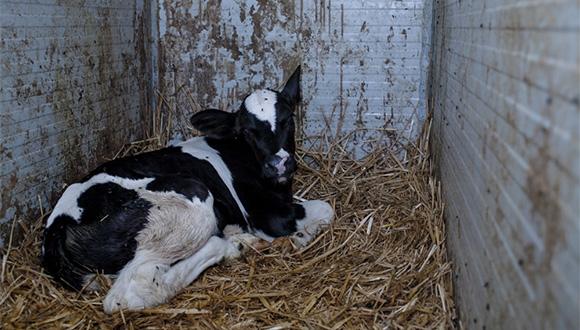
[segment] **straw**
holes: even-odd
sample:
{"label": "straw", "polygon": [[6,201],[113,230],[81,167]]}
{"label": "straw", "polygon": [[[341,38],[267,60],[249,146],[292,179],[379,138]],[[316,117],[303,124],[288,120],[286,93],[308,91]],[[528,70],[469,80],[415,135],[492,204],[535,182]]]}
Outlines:
{"label": "straw", "polygon": [[[297,250],[282,240],[261,251],[251,251],[240,259],[210,268],[196,281],[168,303],[148,310],[105,315],[101,303],[106,291],[95,292],[85,289],[81,294],[67,291],[52,281],[39,266],[38,259],[42,227],[41,220],[13,223],[22,227],[24,235],[18,247],[10,240],[2,261],[0,296],[0,321],[4,329],[19,328],[66,328],[77,329],[100,328],[181,328],[250,329],[255,328],[288,329],[309,328],[332,329],[417,328],[453,328],[455,317],[450,263],[447,256],[440,183],[430,175],[433,167],[429,151],[429,120],[417,142],[406,146],[405,160],[400,160],[391,149],[378,148],[361,160],[352,159],[343,146],[344,141],[327,144],[324,148],[299,149],[297,157],[300,167],[295,180],[295,194],[298,198],[327,200],[336,210],[335,222],[305,249]],[[156,149],[163,146],[168,139],[170,121],[157,116],[157,123],[164,122],[143,140],[129,144],[117,153],[117,157]]]}

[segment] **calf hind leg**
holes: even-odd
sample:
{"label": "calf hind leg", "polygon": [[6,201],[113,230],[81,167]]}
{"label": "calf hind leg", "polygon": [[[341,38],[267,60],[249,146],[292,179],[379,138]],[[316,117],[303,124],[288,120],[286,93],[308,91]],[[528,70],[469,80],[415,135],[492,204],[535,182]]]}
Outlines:
{"label": "calf hind leg", "polygon": [[224,239],[214,236],[209,239],[205,245],[191,256],[180,261],[170,267],[169,265],[152,261],[146,262],[138,262],[147,259],[146,253],[136,257],[119,278],[117,283],[128,282],[121,276],[132,277],[122,297],[115,297],[115,293],[110,293],[105,300],[104,304],[106,313],[110,313],[120,309],[128,309],[133,310],[145,308],[164,303],[190,284],[206,269],[218,263],[224,259],[234,259],[240,256],[242,247],[235,237]]}
{"label": "calf hind leg", "polygon": [[134,259],[123,268],[108,293],[103,302],[103,308],[106,313],[111,313],[122,309],[137,310],[163,303],[165,299],[164,289],[161,285],[161,280],[163,275],[169,268],[167,261],[160,258],[150,251],[141,250],[136,253]]}
{"label": "calf hind leg", "polygon": [[217,225],[215,215],[213,211],[213,199],[210,195],[203,201],[198,198],[189,200],[182,195],[171,192],[155,192],[143,191],[139,194],[153,204],[147,219],[147,225],[137,236],[137,250],[133,259],[119,272],[118,277],[104,300],[103,305],[106,312],[110,313],[120,309],[140,309],[153,306],[164,302],[176,293],[173,287],[168,286],[164,278],[174,262],[188,258],[205,245],[208,241],[217,231]]}

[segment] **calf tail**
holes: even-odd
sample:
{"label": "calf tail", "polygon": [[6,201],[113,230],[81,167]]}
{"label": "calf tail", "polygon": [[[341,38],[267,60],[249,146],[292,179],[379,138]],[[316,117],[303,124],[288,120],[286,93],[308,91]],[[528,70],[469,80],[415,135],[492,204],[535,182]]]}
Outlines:
{"label": "calf tail", "polygon": [[92,272],[76,263],[71,257],[67,247],[67,232],[68,227],[77,225],[74,220],[67,216],[58,216],[55,220],[44,232],[41,257],[41,263],[44,268],[53,278],[67,288],[74,290],[81,290],[84,276]]}

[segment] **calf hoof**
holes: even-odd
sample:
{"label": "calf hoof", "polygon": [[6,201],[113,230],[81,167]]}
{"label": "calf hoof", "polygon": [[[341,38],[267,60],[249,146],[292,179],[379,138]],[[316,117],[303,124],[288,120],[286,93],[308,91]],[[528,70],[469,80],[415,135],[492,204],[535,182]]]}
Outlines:
{"label": "calf hoof", "polygon": [[127,308],[128,304],[125,298],[124,299],[124,295],[114,294],[110,291],[105,298],[103,302],[103,308],[105,313],[110,314],[111,314],[120,310],[125,309]]}
{"label": "calf hoof", "polygon": [[267,241],[262,239],[257,239],[259,240],[255,242],[250,246],[254,249],[258,251],[262,251],[268,249],[273,243],[273,242],[271,243]]}
{"label": "calf hoof", "polygon": [[162,281],[163,276],[170,267],[166,265],[149,264],[141,267],[131,275],[119,278],[113,285],[103,301],[103,308],[106,314],[110,314],[122,310],[139,310],[155,306],[165,302],[171,292]]}
{"label": "calf hoof", "polygon": [[311,201],[306,201],[300,204],[304,207],[306,215],[304,220],[309,220],[315,222],[319,225],[330,224],[334,217],[334,210],[330,204],[324,201],[318,200],[313,200]]}
{"label": "calf hoof", "polygon": [[305,211],[305,217],[301,220],[297,220],[297,231],[291,235],[292,242],[298,247],[303,247],[307,245],[320,233],[323,228],[331,223],[334,217],[334,211],[331,205],[326,202],[318,200],[314,200],[312,201],[308,201],[301,203]]}
{"label": "calf hoof", "polygon": [[149,307],[153,307],[148,302],[138,296],[134,294],[126,294],[119,292],[110,291],[105,298],[103,302],[103,308],[105,313],[110,314],[117,312],[121,310],[127,310],[131,311],[140,310]]}
{"label": "calf hoof", "polygon": [[240,226],[236,225],[228,225],[223,229],[224,238],[228,241],[237,246],[239,251],[243,254],[249,250],[255,250],[260,251],[265,249],[270,246],[270,242],[264,240],[254,235],[244,231]]}
{"label": "calf hoof", "polygon": [[270,242],[264,240],[249,233],[240,233],[242,234],[237,234],[233,236],[227,237],[226,239],[237,247],[239,252],[242,254],[247,252],[250,250],[255,250],[260,251],[265,249],[270,246]]}
{"label": "calf hoof", "polygon": [[165,299],[154,299],[157,297],[151,296],[147,297],[134,294],[130,293],[126,295],[120,294],[121,295],[113,294],[109,293],[103,302],[103,308],[106,314],[111,314],[117,312],[121,310],[136,311],[141,310],[147,308],[156,306],[165,302]]}

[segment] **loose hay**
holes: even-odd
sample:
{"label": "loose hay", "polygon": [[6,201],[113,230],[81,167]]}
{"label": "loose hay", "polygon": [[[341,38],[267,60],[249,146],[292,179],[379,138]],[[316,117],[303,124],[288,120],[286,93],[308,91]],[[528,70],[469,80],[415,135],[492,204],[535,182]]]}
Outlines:
{"label": "loose hay", "polygon": [[[239,260],[211,268],[187,289],[165,305],[139,312],[125,312],[110,316],[103,313],[101,302],[106,291],[77,293],[68,292],[52,282],[39,266],[38,260],[41,231],[41,220],[22,225],[25,239],[18,247],[8,247],[3,256],[0,277],[0,320],[4,328],[151,328],[167,328],[182,327],[233,329],[260,328],[282,329],[289,328],[454,328],[455,310],[452,298],[451,267],[446,255],[443,210],[439,183],[432,178],[428,144],[429,126],[425,128],[417,146],[407,146],[405,160],[400,160],[387,149],[378,149],[359,161],[352,160],[339,142],[328,146],[329,151],[301,150],[299,156],[300,170],[295,180],[296,198],[329,200],[335,208],[337,217],[333,225],[306,248],[300,251],[290,249],[282,243],[260,252],[252,252]],[[165,144],[166,138],[157,137],[129,145],[118,156],[156,148]]]}

